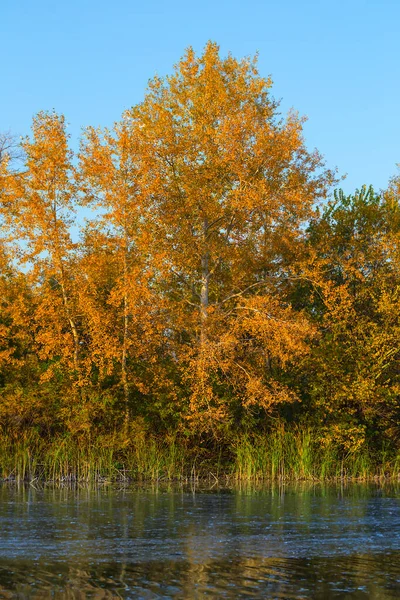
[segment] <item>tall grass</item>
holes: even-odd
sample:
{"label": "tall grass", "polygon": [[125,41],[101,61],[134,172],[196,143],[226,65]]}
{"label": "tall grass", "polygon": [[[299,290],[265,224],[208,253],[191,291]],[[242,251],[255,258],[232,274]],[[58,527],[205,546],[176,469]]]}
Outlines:
{"label": "tall grass", "polygon": [[0,435],[0,479],[15,480],[32,480],[37,478],[49,481],[87,481],[148,480],[175,480],[183,478],[190,462],[185,453],[185,447],[173,439],[161,440],[141,434],[130,437],[117,432],[112,435],[100,435],[94,438],[86,437],[74,437],[70,435],[59,436],[49,440],[42,440],[36,432],[26,432],[21,436]]}
{"label": "tall grass", "polygon": [[129,432],[80,436],[66,434],[44,439],[34,430],[22,432],[18,435],[0,433],[0,479],[15,480],[79,481],[87,482],[116,481],[182,481],[207,477],[213,480],[227,480],[259,482],[266,481],[312,480],[319,481],[342,478],[365,479],[376,477],[400,477],[400,454],[394,455],[384,449],[379,453],[372,453],[366,446],[353,453],[345,452],[332,444],[323,446],[319,441],[317,432],[309,428],[278,428],[268,435],[240,435],[228,446],[221,446],[208,451],[191,446],[172,436],[160,439],[137,426]]}
{"label": "tall grass", "polygon": [[317,431],[308,428],[302,429],[296,427],[289,430],[281,427],[267,435],[260,435],[244,436],[237,439],[233,446],[234,458],[231,471],[234,478],[238,480],[323,480],[343,478],[360,479],[367,479],[375,477],[400,477],[400,454],[393,457],[384,451],[372,454],[367,447],[362,447],[355,452],[346,452],[341,448],[333,444],[321,445]]}

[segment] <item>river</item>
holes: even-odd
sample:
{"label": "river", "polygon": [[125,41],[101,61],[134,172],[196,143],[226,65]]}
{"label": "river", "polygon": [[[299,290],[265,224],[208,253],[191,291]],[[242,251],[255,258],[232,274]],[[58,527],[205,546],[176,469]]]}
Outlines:
{"label": "river", "polygon": [[88,487],[22,486],[2,484],[0,488],[0,598],[39,599],[183,598],[255,598],[320,599],[339,598],[380,600],[400,597],[400,485],[357,484],[341,485],[303,484],[279,486],[220,488],[149,486],[105,486],[92,489]]}

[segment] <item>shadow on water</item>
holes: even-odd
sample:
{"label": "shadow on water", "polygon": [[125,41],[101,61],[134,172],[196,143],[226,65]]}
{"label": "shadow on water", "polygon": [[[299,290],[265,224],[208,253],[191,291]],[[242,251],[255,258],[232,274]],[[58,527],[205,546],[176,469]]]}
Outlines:
{"label": "shadow on water", "polygon": [[64,599],[105,598],[322,598],[396,598],[400,596],[400,488],[393,485],[300,485],[199,489],[172,486],[76,488],[48,486],[32,487],[0,486],[0,598]]}

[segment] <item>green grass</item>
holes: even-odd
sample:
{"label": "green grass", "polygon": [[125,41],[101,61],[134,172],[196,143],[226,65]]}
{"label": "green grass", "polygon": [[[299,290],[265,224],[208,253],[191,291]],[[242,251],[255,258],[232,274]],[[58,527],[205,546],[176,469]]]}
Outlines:
{"label": "green grass", "polygon": [[369,479],[377,477],[388,477],[392,478],[400,476],[400,454],[391,457],[389,453],[385,451],[373,454],[368,448],[362,447],[355,452],[345,452],[340,448],[332,445],[323,446],[320,442],[316,430],[295,428],[287,431],[282,427],[268,435],[246,436],[237,439],[233,447],[234,459],[231,470],[232,476],[238,480],[258,481],[263,480],[314,480],[319,481],[342,478],[357,479]]}
{"label": "green grass", "polygon": [[111,435],[99,435],[95,437],[74,437],[70,435],[58,436],[49,440],[43,440],[34,430],[17,435],[0,434],[0,479],[20,481],[38,479],[50,481],[78,481],[163,480],[178,480],[187,476],[186,472],[190,470],[190,460],[183,445],[176,442],[174,438],[161,440],[136,430],[127,435],[126,432],[116,432]]}
{"label": "green grass", "polygon": [[279,428],[267,435],[243,435],[232,441],[229,447],[222,446],[209,450],[197,447],[172,436],[164,439],[152,435],[136,426],[129,432],[118,432],[88,436],[59,435],[49,440],[44,439],[34,430],[22,432],[17,435],[0,434],[0,479],[22,481],[42,480],[62,482],[141,481],[186,481],[208,477],[211,481],[322,481],[336,479],[370,479],[376,477],[394,478],[400,476],[400,453],[394,454],[387,449],[374,454],[366,446],[353,453],[343,451],[333,445],[323,446],[320,442],[317,433],[311,429],[295,427],[291,429]]}

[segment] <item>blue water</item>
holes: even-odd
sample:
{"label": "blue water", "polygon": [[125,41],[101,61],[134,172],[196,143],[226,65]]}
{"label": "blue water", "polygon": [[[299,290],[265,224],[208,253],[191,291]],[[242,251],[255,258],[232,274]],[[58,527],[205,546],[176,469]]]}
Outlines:
{"label": "blue water", "polygon": [[370,486],[353,484],[345,487],[316,485],[202,490],[187,488],[76,488],[0,486],[0,598],[71,599],[97,598],[311,598],[315,599],[344,598],[400,598],[400,486]]}

